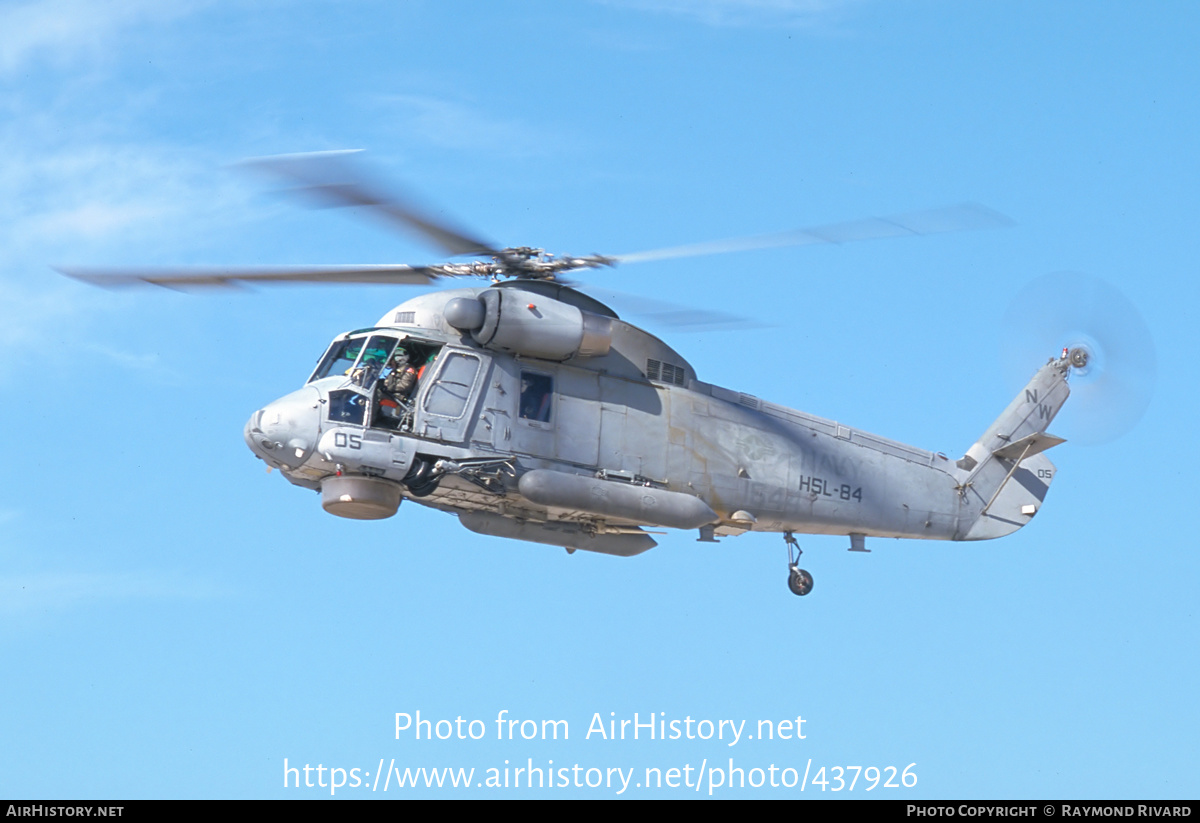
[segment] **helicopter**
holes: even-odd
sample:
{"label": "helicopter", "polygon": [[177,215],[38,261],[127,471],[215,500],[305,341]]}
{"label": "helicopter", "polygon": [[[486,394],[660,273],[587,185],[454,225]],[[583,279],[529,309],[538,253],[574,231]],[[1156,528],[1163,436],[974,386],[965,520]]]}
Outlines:
{"label": "helicopter", "polygon": [[693,530],[704,543],[755,532],[782,534],[787,548],[787,583],[796,596],[810,594],[814,577],[801,567],[797,534],[845,535],[851,551],[865,552],[868,537],[972,541],[1002,537],[1028,524],[1040,510],[1057,470],[1044,453],[1065,441],[1046,431],[1070,394],[1070,376],[1089,365],[1086,345],[1054,351],[1009,405],[957,460],[704,381],[681,353],[562,278],[565,274],[631,263],[724,252],[995,227],[1007,221],[990,210],[972,205],[617,256],[556,256],[534,247],[499,247],[425,213],[368,182],[346,152],[322,152],[248,160],[252,167],[287,182],[295,194],[328,206],[354,206],[425,239],[448,255],[488,259],[423,266],[384,264],[147,270],[58,269],[65,275],[108,287],[148,284],[185,290],[283,282],[429,285],[440,280],[483,280],[488,282],[422,294],[394,306],[372,325],[338,334],[301,387],[253,412],[242,434],[252,453],[295,485],[318,492],[325,512],[350,519],[388,519],[405,500],[454,515],[465,528],[480,534],[623,557],[647,552],[662,529]]}

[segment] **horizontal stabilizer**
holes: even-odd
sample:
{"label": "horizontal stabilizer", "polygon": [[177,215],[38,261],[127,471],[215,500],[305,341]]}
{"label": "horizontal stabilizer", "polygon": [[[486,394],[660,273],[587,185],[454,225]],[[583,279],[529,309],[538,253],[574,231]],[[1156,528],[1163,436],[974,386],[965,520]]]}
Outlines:
{"label": "horizontal stabilizer", "polygon": [[1043,432],[1035,432],[994,450],[991,454],[1004,459],[1022,459],[1045,451],[1066,441],[1062,438]]}

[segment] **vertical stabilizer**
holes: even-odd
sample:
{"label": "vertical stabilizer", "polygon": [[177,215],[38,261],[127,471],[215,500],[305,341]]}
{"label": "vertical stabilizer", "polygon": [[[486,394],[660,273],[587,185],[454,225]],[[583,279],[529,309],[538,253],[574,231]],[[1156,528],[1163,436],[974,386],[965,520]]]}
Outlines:
{"label": "vertical stabilizer", "polygon": [[1009,534],[1029,522],[1040,508],[1056,469],[1043,452],[1065,441],[1045,431],[1071,393],[1067,381],[1071,365],[1065,351],[1063,356],[1044,365],[997,419],[957,463],[961,479],[960,490],[965,499],[964,517],[960,522],[959,539],[970,540],[989,539]]}

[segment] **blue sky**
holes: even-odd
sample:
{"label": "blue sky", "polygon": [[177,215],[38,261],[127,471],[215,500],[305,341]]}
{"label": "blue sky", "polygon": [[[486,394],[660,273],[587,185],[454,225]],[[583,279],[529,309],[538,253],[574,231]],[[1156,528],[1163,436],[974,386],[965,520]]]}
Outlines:
{"label": "blue sky", "polygon": [[[1190,532],[1195,464],[1197,242],[1197,9],[1190,4],[612,0],[603,3],[64,1],[0,5],[0,407],[7,430],[0,521],[0,794],[12,797],[323,797],[330,788],[283,789],[284,763],[376,773],[379,765],[487,770],[522,765],[637,770],[725,765],[752,768],[915,767],[916,787],[840,792],[851,797],[1196,797],[1200,738],[1196,541]],[[650,327],[689,358],[702,379],[951,455],[962,454],[1019,388],[1004,377],[1005,311],[1030,280],[1064,270],[1104,278],[1127,294],[1151,328],[1159,355],[1156,393],[1138,428],[1111,444],[1055,448],[1059,477],[1036,523],[1003,541],[969,544],[874,541],[868,555],[846,553],[844,538],[802,539],[817,588],[803,601],[786,591],[784,541],[755,534],[710,545],[674,532],[646,556],[625,560],[485,538],[412,503],[391,520],[361,524],[325,515],[315,496],[263,471],[240,438],[250,413],[301,384],[333,335],[367,325],[415,292],[401,288],[284,288],[208,296],[94,289],[56,275],[51,264],[438,262],[437,252],[345,212],[300,209],[231,166],[247,156],[358,148],[375,169],[496,242],[574,254],[617,253],[976,201],[1016,221],[1004,230],[648,263],[589,275],[595,286],[753,317],[762,327],[719,332]],[[805,740],[602,740],[585,736],[593,716],[631,718],[804,721]],[[423,718],[485,721],[484,740],[396,740],[394,715],[419,711]],[[497,714],[569,722],[569,741],[495,740]],[[420,791],[437,796],[613,797],[611,786]],[[821,791],[745,786],[716,796],[819,796]],[[1069,405],[1052,429],[1070,441],[1087,411]],[[686,796],[694,790],[631,788],[623,796]],[[358,786],[336,797],[403,797]]]}

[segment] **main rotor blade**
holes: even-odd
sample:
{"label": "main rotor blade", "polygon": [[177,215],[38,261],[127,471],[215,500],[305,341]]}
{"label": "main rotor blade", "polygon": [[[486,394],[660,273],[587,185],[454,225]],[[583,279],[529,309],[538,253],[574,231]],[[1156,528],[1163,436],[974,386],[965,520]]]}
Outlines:
{"label": "main rotor blade", "polygon": [[64,275],[95,285],[111,288],[151,285],[177,289],[233,288],[243,283],[421,284],[427,284],[446,274],[435,267],[414,267],[398,264],[264,266],[247,268],[225,267],[196,267],[165,269],[103,269],[68,267],[55,267]]}
{"label": "main rotor blade", "polygon": [[299,186],[286,191],[326,207],[363,207],[392,224],[417,233],[450,255],[480,255],[497,256],[501,254],[495,245],[471,236],[467,233],[418,210],[368,183],[349,157],[357,151],[333,151],[273,156],[243,161],[246,165]]}
{"label": "main rotor blade", "polygon": [[981,205],[968,203],[936,209],[884,217],[878,217],[776,233],[728,239],[619,255],[609,258],[618,263],[632,263],[772,248],[822,244],[838,244],[880,238],[911,235],[927,235],[947,232],[996,228],[1013,225],[1010,219]]}

